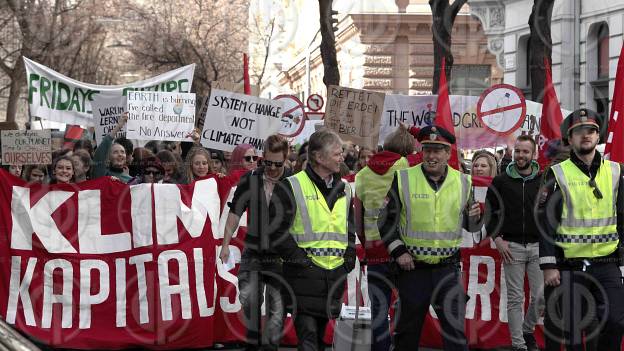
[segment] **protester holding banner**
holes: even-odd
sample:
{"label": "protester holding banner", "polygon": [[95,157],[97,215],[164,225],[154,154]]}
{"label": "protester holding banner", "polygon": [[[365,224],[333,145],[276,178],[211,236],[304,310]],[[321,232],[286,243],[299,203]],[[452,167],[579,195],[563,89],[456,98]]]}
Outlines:
{"label": "protester holding banner", "polygon": [[113,142],[113,138],[128,120],[128,114],[124,113],[114,129],[107,135],[103,139],[101,143],[96,150],[94,155],[93,178],[104,176],[113,176],[125,183],[129,182],[132,178],[130,175],[124,172],[124,168],[127,167],[127,160],[125,148],[121,145]]}
{"label": "protester holding banner", "polygon": [[[355,185],[356,197],[354,202],[356,211],[355,216],[357,233],[361,243],[365,248],[367,266],[368,286],[369,296],[371,300],[372,326],[371,351],[388,351],[391,343],[388,315],[393,289],[396,283],[396,271],[391,264],[389,256],[377,226],[377,220],[396,171],[410,167],[405,157],[412,154],[414,150],[414,138],[405,128],[401,127],[389,135],[384,141],[384,151],[373,155],[367,162],[363,169],[359,171],[355,177]],[[362,157],[362,151],[369,149],[363,148],[359,151]]]}
{"label": "protester holding banner", "polygon": [[53,161],[52,167],[53,173],[53,177],[50,183],[53,184],[67,184],[75,182],[74,173],[74,166],[73,161],[71,157],[67,155],[64,155],[57,158]]}
{"label": "protester holding banner", "polygon": [[21,177],[22,173],[22,168],[24,168],[20,165],[3,165],[2,167],[7,170],[10,174],[17,177]]}
{"label": "protester holding banner", "polygon": [[24,170],[23,175],[23,179],[30,183],[42,183],[46,180],[47,172],[47,165],[27,165]]}
{"label": "protester holding banner", "polygon": [[88,179],[91,168],[91,164],[92,162],[91,157],[85,149],[80,149],[74,151],[71,156],[74,164],[75,181],[78,183],[84,181]]}
{"label": "protester holding banner", "polygon": [[428,126],[419,131],[418,140],[423,145],[423,163],[411,168],[397,171],[387,196],[388,202],[379,219],[380,234],[389,252],[399,265],[398,281],[400,304],[399,316],[395,331],[395,350],[417,350],[423,325],[430,305],[434,308],[441,324],[445,350],[468,350],[464,329],[465,309],[465,296],[460,273],[460,254],[459,247],[462,241],[462,227],[474,231],[464,219],[464,212],[473,218],[480,215],[479,205],[471,202],[471,177],[461,173],[447,165],[451,155],[451,145],[455,143],[455,137],[442,127]]}
{"label": "protester holding banner", "polygon": [[158,183],[162,182],[164,175],[164,169],[160,161],[157,157],[153,156],[149,156],[141,161],[141,165],[138,178],[140,183]]}
{"label": "protester holding banner", "polygon": [[196,146],[189,151],[187,155],[187,168],[188,184],[200,178],[206,177],[210,172],[210,154],[204,147]]}
{"label": "protester holding banner", "polygon": [[[543,309],[543,275],[539,267],[539,234],[533,213],[540,185],[539,166],[536,160],[537,148],[535,141],[531,136],[521,135],[516,138],[513,154],[514,159],[500,175],[494,178],[485,198],[491,214],[486,230],[492,236],[503,261],[507,291],[507,305],[508,321],[513,351],[523,350],[539,351],[534,335],[534,330]],[[524,312],[525,290],[524,286],[525,278],[528,278],[530,290],[530,302],[525,316]]]}
{"label": "protester holding banner", "polygon": [[323,336],[329,320],[337,317],[340,313],[346,275],[355,267],[355,234],[351,204],[351,187],[338,176],[340,164],[343,160],[342,151],[342,142],[336,134],[328,130],[320,130],[311,135],[308,149],[309,163],[306,169],[277,184],[273,193],[269,208],[271,228],[271,242],[284,261],[283,270],[287,285],[288,309],[294,313],[294,323],[298,340],[298,350],[324,350]]}
{"label": "protester holding banner", "polygon": [[[551,167],[546,177],[546,183],[540,193],[539,205],[540,213],[540,266],[544,274],[546,307],[544,325],[547,351],[559,350],[562,341],[568,350],[583,349],[583,343],[598,337],[598,350],[621,350],[622,334],[624,330],[624,297],[622,247],[624,240],[624,187],[622,179],[622,165],[602,158],[596,147],[602,137],[600,131],[604,123],[602,116],[591,110],[579,109],[568,115],[560,126],[563,142],[571,146],[570,158]],[[595,316],[599,322],[594,323]],[[595,331],[592,326],[599,327]]]}
{"label": "protester holding banner", "polygon": [[[284,313],[284,307],[281,295],[281,281],[276,278],[282,275],[281,259],[270,243],[267,228],[269,229],[268,206],[275,185],[292,174],[284,168],[289,143],[283,136],[271,135],[265,140],[263,166],[246,173],[239,181],[232,200],[229,204],[230,209],[224,231],[224,236],[220,258],[225,265],[230,258],[229,244],[239,224],[242,215],[247,211],[247,232],[238,275],[239,296],[246,318],[248,350],[277,350],[282,336]],[[260,332],[261,307],[263,303],[262,293],[266,289],[266,300],[267,319],[264,332]]]}

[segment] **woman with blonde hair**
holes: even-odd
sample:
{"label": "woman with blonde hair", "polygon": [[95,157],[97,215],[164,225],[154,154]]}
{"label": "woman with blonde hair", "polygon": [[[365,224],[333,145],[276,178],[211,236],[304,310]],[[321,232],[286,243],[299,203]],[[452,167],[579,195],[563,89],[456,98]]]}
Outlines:
{"label": "woman with blonde hair", "polygon": [[186,158],[187,171],[188,179],[188,184],[200,178],[205,177],[211,173],[211,156],[209,152],[202,147],[195,147],[189,151]]}
{"label": "woman with blonde hair", "polygon": [[496,158],[492,153],[486,150],[479,150],[474,154],[472,158],[472,162],[471,175],[474,176],[491,177],[495,177],[498,173]]}

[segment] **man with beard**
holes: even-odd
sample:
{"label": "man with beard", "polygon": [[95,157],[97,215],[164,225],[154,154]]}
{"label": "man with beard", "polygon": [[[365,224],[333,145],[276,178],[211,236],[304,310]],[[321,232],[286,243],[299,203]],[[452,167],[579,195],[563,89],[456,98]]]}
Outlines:
{"label": "man with beard", "polygon": [[445,350],[468,350],[464,329],[465,309],[465,295],[461,280],[459,247],[462,241],[462,226],[472,232],[477,229],[469,228],[464,213],[475,217],[480,215],[479,205],[470,203],[471,177],[447,166],[451,155],[451,145],[455,143],[455,137],[445,129],[435,126],[427,126],[418,133],[418,140],[423,146],[423,163],[413,167],[397,171],[387,196],[387,203],[378,220],[379,232],[389,253],[398,265],[398,284],[400,307],[394,338],[395,350],[418,350],[421,333],[430,304],[434,308],[441,324]]}
{"label": "man with beard", "polygon": [[[513,153],[514,159],[501,174],[494,178],[487,192],[486,203],[490,210],[491,216],[486,225],[487,233],[492,236],[503,261],[507,294],[508,325],[510,332],[513,351],[527,350],[532,351],[539,351],[533,332],[543,304],[543,275],[539,267],[539,236],[533,213],[534,206],[540,186],[539,165],[534,159],[537,150],[535,139],[526,135],[521,135],[515,141]],[[530,288],[530,301],[526,316],[524,318],[525,276],[527,275]]]}
{"label": "man with beard", "polygon": [[[561,341],[566,345],[566,350],[583,350],[583,341],[589,342],[598,335],[598,350],[621,350],[622,333],[624,328],[624,283],[621,272],[622,261],[620,255],[622,242],[624,215],[624,190],[621,165],[602,158],[596,147],[601,138],[600,133],[603,122],[600,115],[587,109],[580,109],[567,116],[561,126],[563,141],[571,145],[570,158],[552,167],[546,178],[546,183],[541,191],[539,200],[540,266],[544,273],[546,306],[545,313],[545,326],[546,350],[560,350]],[[595,330],[590,326],[598,326]]]}

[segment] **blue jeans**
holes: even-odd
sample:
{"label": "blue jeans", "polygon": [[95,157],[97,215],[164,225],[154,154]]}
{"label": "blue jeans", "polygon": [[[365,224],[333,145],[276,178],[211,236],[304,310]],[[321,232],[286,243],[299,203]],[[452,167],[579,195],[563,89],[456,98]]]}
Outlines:
{"label": "blue jeans", "polygon": [[389,351],[391,343],[391,337],[389,328],[388,315],[392,294],[392,289],[395,288],[396,274],[390,271],[390,263],[383,263],[367,266],[368,287],[369,297],[371,301],[372,324],[371,326],[372,330],[371,351]]}

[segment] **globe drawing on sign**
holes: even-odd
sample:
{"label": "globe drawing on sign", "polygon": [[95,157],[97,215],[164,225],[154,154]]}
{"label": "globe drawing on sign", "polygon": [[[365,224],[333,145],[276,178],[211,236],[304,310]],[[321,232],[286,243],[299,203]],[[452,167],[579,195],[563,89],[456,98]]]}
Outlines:
{"label": "globe drawing on sign", "polygon": [[173,107],[173,112],[179,116],[182,113],[184,105],[183,107],[182,99],[179,96],[176,100],[175,98],[175,103]]}

